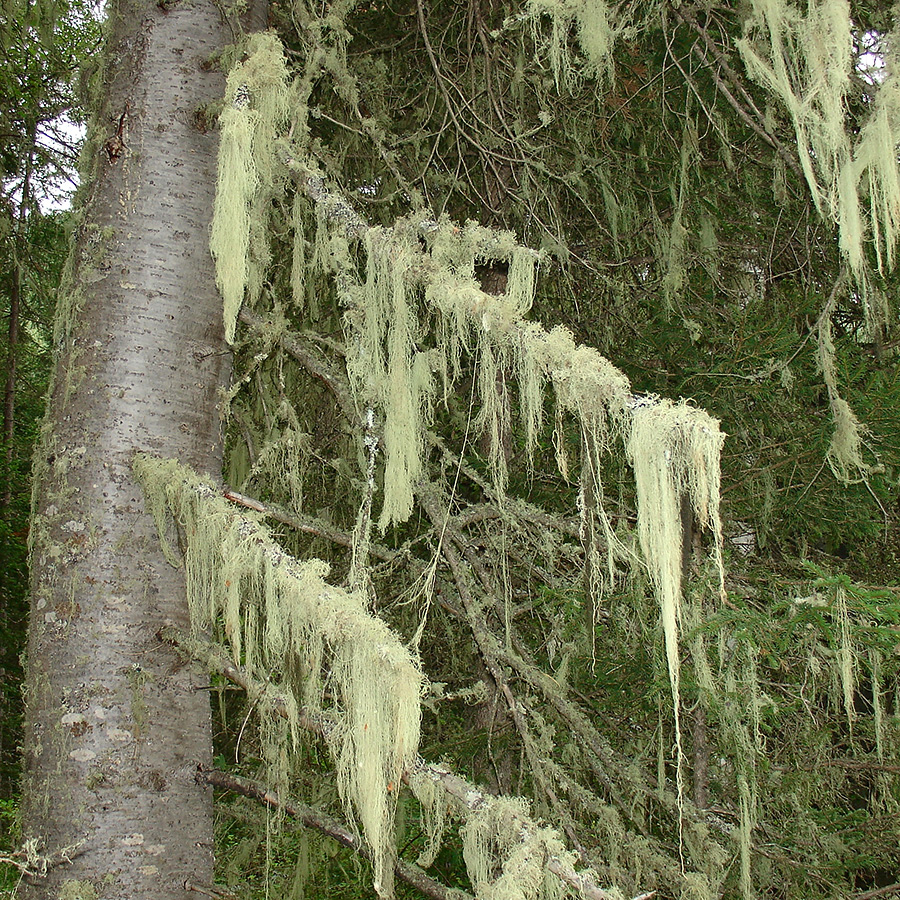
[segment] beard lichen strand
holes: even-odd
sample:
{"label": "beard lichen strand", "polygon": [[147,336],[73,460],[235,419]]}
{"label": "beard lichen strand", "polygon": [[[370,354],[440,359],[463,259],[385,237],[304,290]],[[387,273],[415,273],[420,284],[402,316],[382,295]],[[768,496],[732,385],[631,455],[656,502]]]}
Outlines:
{"label": "beard lichen strand", "polygon": [[719,519],[719,457],[724,435],[719,431],[718,422],[703,411],[682,403],[658,400],[635,408],[627,450],[634,469],[638,504],[638,535],[660,609],[671,692],[677,756],[676,778],[679,807],[684,797],[683,754],[680,720],[680,678],[679,635],[681,620],[682,543],[681,498],[688,496],[698,525],[711,531],[714,537],[714,559],[719,573],[720,591],[724,593],[721,529]]}
{"label": "beard lichen strand", "polygon": [[431,418],[433,392],[432,355],[415,349],[420,329],[415,307],[415,290],[409,272],[416,258],[415,233],[404,229],[371,228],[365,234],[367,265],[361,308],[353,320],[356,324],[354,350],[348,357],[348,371],[353,391],[364,405],[375,404],[383,410],[385,421],[383,440],[385,457],[384,496],[379,525],[383,531],[389,524],[405,522],[413,510],[413,487],[423,474],[424,430]]}
{"label": "beard lichen strand", "polygon": [[210,239],[210,249],[216,264],[216,282],[223,298],[223,312],[227,342],[233,343],[236,322],[243,300],[248,278],[248,262],[250,243],[249,207],[258,182],[258,176],[251,151],[255,112],[247,108],[231,106],[223,110],[219,118],[220,136],[217,183]]}
{"label": "beard lichen strand", "polygon": [[298,313],[302,313],[306,304],[306,276],[307,262],[306,243],[304,231],[304,210],[307,205],[303,196],[298,190],[293,198],[292,207],[292,220],[291,225],[294,237],[292,248],[291,279],[291,294],[294,308]]}
{"label": "beard lichen strand", "polygon": [[[744,38],[736,42],[749,74],[782,101],[794,125],[801,166],[818,211],[838,225],[840,246],[855,276],[864,281],[867,267],[864,249],[866,224],[870,224],[879,270],[886,256],[890,267],[900,230],[900,176],[896,148],[900,133],[896,114],[900,105],[900,85],[894,72],[889,72],[880,86],[866,85],[875,94],[868,117],[855,140],[847,129],[846,102],[854,72],[853,49],[853,25],[847,0],[812,0],[804,14],[789,0],[753,0]],[[869,207],[864,213],[859,194],[868,193]],[[896,26],[891,39],[898,40],[900,26]]]}
{"label": "beard lichen strand", "polygon": [[[862,129],[854,157],[855,169],[867,184],[876,257],[879,271],[883,271],[886,257],[887,269],[893,269],[895,247],[900,231],[900,172],[896,159],[896,148],[900,140],[900,73],[889,67],[887,76],[880,86],[875,101],[875,109]],[[891,43],[900,45],[900,16],[896,16],[897,24],[891,36]]]}
{"label": "beard lichen strand", "polygon": [[744,38],[738,42],[738,48],[750,74],[781,100],[791,117],[797,137],[802,166],[815,202],[821,213],[833,214],[837,174],[849,158],[849,143],[844,124],[844,99],[850,85],[852,39],[849,5],[845,0],[812,0],[805,15],[789,0],[752,0]]}
{"label": "beard lichen strand", "polygon": [[[538,254],[516,245],[514,235],[469,223],[461,230],[445,219],[429,234],[431,270],[425,277],[425,295],[442,314],[436,350],[422,353],[413,348],[421,330],[415,304],[419,295],[409,271],[424,256],[417,239],[422,229],[421,216],[397,223],[392,229],[369,228],[365,235],[367,270],[362,307],[349,321],[355,324],[355,351],[348,363],[357,397],[376,402],[384,410],[385,479],[380,528],[406,520],[412,511],[413,486],[423,473],[424,429],[431,417],[434,389],[432,370],[443,373],[445,397],[459,373],[461,352],[477,347],[476,375],[481,399],[480,427],[490,436],[490,463],[498,493],[504,490],[506,473],[500,435],[506,433],[508,410],[497,390],[497,379],[506,368],[513,337],[510,327],[532,305]],[[475,286],[476,261],[508,260],[510,271],[506,296],[484,306],[478,323],[478,303],[489,297]],[[529,446],[534,446],[540,399],[532,378],[523,381]],[[520,377],[531,371],[517,353],[517,369]]]}
{"label": "beard lichen strand", "polygon": [[573,866],[575,854],[566,850],[558,834],[553,829],[537,826],[523,829],[523,822],[528,820],[528,804],[524,799],[501,796],[488,798],[475,812],[469,812],[461,832],[464,860],[477,897],[481,900],[559,900],[568,893],[565,886],[559,879],[550,876],[546,868],[546,860],[555,857],[568,866]]}
{"label": "beard lichen strand", "polygon": [[[351,804],[372,852],[376,891],[383,897],[391,897],[395,857],[393,820],[400,777],[414,764],[419,740],[422,675],[416,660],[385,623],[366,612],[364,597],[327,584],[328,565],[318,560],[298,562],[280,549],[265,526],[252,515],[237,515],[210,483],[174,461],[136,456],[133,469],[144,489],[165,546],[168,513],[177,522],[182,540],[193,629],[213,628],[221,619],[234,657],[256,678],[268,682],[274,672],[282,672],[284,681],[278,688],[293,695],[287,710],[293,742],[298,740],[299,697],[310,712],[325,715],[335,723],[326,738],[336,766],[339,791],[350,812]],[[326,708],[321,673],[325,663],[331,667],[327,679],[338,699]],[[271,759],[272,774],[284,771],[283,760]]]}
{"label": "beard lichen strand", "polygon": [[842,698],[851,740],[853,739],[856,716],[855,709],[857,654],[853,643],[846,588],[840,583],[835,589],[835,594],[833,603],[839,629],[839,640],[836,654],[842,691]]}
{"label": "beard lichen strand", "polygon": [[[614,77],[612,53],[619,28],[613,25],[611,10],[604,0],[529,0],[526,6],[526,14],[531,21],[533,40],[539,46],[544,43],[557,90],[576,89],[584,76],[611,83]],[[574,28],[584,59],[578,66],[569,47],[571,33]],[[545,42],[541,40],[541,19],[547,15],[551,23],[551,34]]]}
{"label": "beard lichen strand", "polygon": [[219,118],[221,132],[216,189],[210,237],[210,249],[216,264],[216,283],[223,296],[226,340],[233,344],[237,316],[246,293],[253,302],[260,292],[269,259],[267,227],[269,199],[275,189],[277,174],[284,169],[277,157],[278,139],[290,108],[287,70],[280,42],[272,32],[249,36],[244,60],[234,66],[228,76],[224,108]]}
{"label": "beard lichen strand", "polygon": [[420,804],[422,826],[425,833],[425,843],[416,861],[417,866],[427,869],[432,865],[441,849],[443,837],[447,825],[449,808],[447,791],[431,773],[418,768],[409,773],[408,786]]}
{"label": "beard lichen strand", "polygon": [[875,648],[871,648],[868,653],[868,657],[870,680],[872,687],[872,701],[874,732],[876,751],[876,756],[879,762],[884,762],[884,740],[885,736],[884,725],[884,710],[881,697],[882,687],[881,689],[882,680],[881,676],[882,662],[881,652]]}
{"label": "beard lichen strand", "polygon": [[871,470],[862,457],[862,452],[865,445],[865,427],[858,419],[846,400],[840,396],[837,381],[836,354],[832,333],[832,316],[841,282],[839,281],[835,286],[820,316],[816,333],[818,361],[826,387],[835,428],[825,457],[835,477],[845,485],[865,482]]}

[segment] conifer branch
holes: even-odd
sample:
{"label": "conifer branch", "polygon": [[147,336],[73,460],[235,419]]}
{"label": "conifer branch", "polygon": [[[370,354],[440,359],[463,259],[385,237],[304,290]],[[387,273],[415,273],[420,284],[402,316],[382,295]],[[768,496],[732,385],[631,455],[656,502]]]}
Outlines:
{"label": "conifer branch", "polygon": [[799,161],[781,141],[766,128],[764,119],[739,77],[712,38],[696,19],[691,11],[673,5],[672,10],[678,19],[693,29],[701,38],[718,65],[726,74],[734,88],[741,93],[745,100],[746,106],[738,100],[710,60],[705,50],[697,44],[693,46],[701,60],[708,69],[721,93],[746,125],[777,151],[789,168],[800,178],[806,180]]}
{"label": "conifer branch", "polygon": [[[192,636],[173,626],[164,626],[158,633],[159,638],[181,649],[184,653],[243,688],[251,702],[267,694],[275,710],[284,716],[288,715],[286,702],[279,702],[276,696],[273,703],[271,688],[248,675],[243,668],[232,663],[224,649],[210,640],[197,636]],[[456,775],[447,766],[428,763],[419,757],[412,768],[404,774],[403,780],[407,783],[412,775],[427,778],[442,788],[446,794],[454,799],[458,807],[471,813],[478,811],[495,799],[489,792]],[[546,869],[575,889],[587,900],[614,900],[617,895],[598,886],[588,874],[580,873],[564,860],[551,856],[543,861]],[[322,718],[308,715],[301,711],[298,723],[306,730],[323,736],[332,726]],[[539,827],[530,818],[519,816],[523,840]],[[654,891],[637,895],[633,900],[649,900],[656,895]]]}
{"label": "conifer branch", "polygon": [[[229,791],[257,800],[267,806],[283,811],[309,829],[318,831],[365,858],[370,858],[370,851],[345,824],[319,810],[305,806],[290,798],[283,798],[260,783],[247,778],[235,776],[219,770],[200,768],[195,776],[198,782]],[[475,900],[470,894],[462,890],[450,888],[429,876],[418,866],[403,860],[396,860],[395,874],[402,880],[433,900]]]}

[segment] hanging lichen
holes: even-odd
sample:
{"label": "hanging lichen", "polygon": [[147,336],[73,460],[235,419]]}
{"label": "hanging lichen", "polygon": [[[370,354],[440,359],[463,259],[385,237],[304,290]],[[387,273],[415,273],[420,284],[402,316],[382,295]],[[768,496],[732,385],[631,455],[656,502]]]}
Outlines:
{"label": "hanging lichen", "polygon": [[[612,81],[614,74],[612,53],[618,31],[612,23],[612,12],[603,0],[529,0],[526,10],[532,22],[536,43],[541,44],[539,32],[541,20],[544,16],[550,17],[551,33],[547,41],[547,54],[556,83],[557,89],[574,87],[584,75],[595,79]],[[569,46],[569,35],[574,30],[585,59],[580,67],[573,59]]]}
{"label": "hanging lichen", "polygon": [[220,138],[219,165],[213,223],[210,242],[211,251],[216,261],[217,284],[223,296],[227,341],[233,341],[236,319],[243,301],[248,278],[248,260],[250,241],[249,207],[259,180],[251,152],[254,114],[240,94],[220,115]]}
{"label": "hanging lichen", "polygon": [[414,286],[410,282],[409,271],[416,257],[411,236],[401,230],[370,229],[366,236],[367,273],[361,309],[356,312],[360,323],[355,332],[356,342],[352,356],[348,360],[348,372],[356,393],[364,404],[376,404],[384,411],[385,425],[383,440],[385,457],[384,498],[379,524],[382,529],[391,523],[406,521],[413,509],[413,488],[423,473],[424,430],[430,418],[432,387],[430,355],[414,349],[418,331]]}
{"label": "hanging lichen", "polygon": [[664,300],[669,306],[679,296],[687,278],[687,269],[685,257],[686,245],[688,235],[685,223],[685,210],[687,198],[690,193],[693,170],[698,158],[699,139],[696,127],[692,121],[683,128],[682,135],[681,158],[677,181],[670,185],[673,209],[671,225],[666,228],[660,221],[656,227],[662,232],[660,256],[663,269],[662,286]]}
{"label": "hanging lichen", "polygon": [[885,736],[884,713],[881,696],[882,686],[882,660],[881,653],[874,648],[869,651],[868,657],[872,690],[872,699],[873,719],[876,747],[876,754],[879,761],[884,760],[884,740]]}
{"label": "hanging lichen", "polygon": [[216,281],[223,296],[226,340],[233,342],[236,319],[246,295],[254,302],[259,293],[269,259],[266,200],[270,197],[280,165],[277,155],[278,143],[276,139],[287,116],[289,105],[288,74],[280,42],[273,33],[258,33],[248,39],[245,61],[235,66],[228,75],[224,108],[219,121],[221,131],[217,183],[209,246],[216,263]]}
{"label": "hanging lichen", "polygon": [[854,698],[856,690],[856,657],[851,634],[851,627],[847,602],[846,589],[843,584],[838,584],[835,589],[834,606],[839,628],[839,639],[837,651],[838,667],[842,690],[843,703],[849,729],[852,735],[856,715]]}
{"label": "hanging lichen", "polygon": [[532,827],[528,829],[523,828],[523,821],[528,815],[527,803],[519,798],[498,797],[489,799],[475,812],[469,814],[461,831],[465,863],[476,894],[482,900],[558,900],[566,894],[563,884],[546,871],[546,862],[549,857],[564,859],[571,865],[575,855],[566,850],[559,837],[552,829]]}
{"label": "hanging lichen", "polygon": [[[416,661],[384,623],[366,611],[366,597],[331,586],[325,580],[329,567],[318,559],[301,563],[283,552],[253,515],[238,515],[210,484],[176,462],[137,456],[133,467],[143,486],[168,557],[176,558],[167,536],[170,515],[177,522],[182,540],[192,627],[197,631],[214,627],[220,620],[234,657],[251,676],[267,683],[281,675],[280,691],[290,691],[291,700],[286,710],[282,703],[277,712],[286,713],[291,734],[297,741],[299,707],[308,715],[321,715],[329,724],[325,734],[336,765],[339,791],[348,809],[352,806],[372,853],[376,889],[380,896],[391,897],[395,856],[393,820],[401,775],[411,767],[418,749],[422,676]],[[271,770],[284,772],[284,762],[275,758]],[[276,740],[270,742],[278,754],[285,748]],[[334,700],[326,703],[326,683]]]}
{"label": "hanging lichen", "polygon": [[684,530],[681,517],[682,501],[689,501],[698,526],[711,532],[714,539],[714,558],[719,572],[720,588],[724,592],[724,572],[722,562],[722,539],[719,518],[719,456],[724,437],[719,430],[717,421],[704,412],[685,403],[675,404],[662,400],[638,406],[634,411],[627,452],[634,468],[638,505],[638,535],[660,608],[669,677],[673,700],[673,712],[678,763],[677,772],[679,799],[683,796],[683,755],[680,719],[680,673],[679,636],[681,625],[681,591]]}
{"label": "hanging lichen", "polygon": [[892,72],[876,91],[871,114],[855,140],[846,121],[847,99],[852,86],[854,29],[848,0],[811,0],[805,13],[788,0],[751,0],[752,15],[747,19],[744,38],[737,43],[750,75],[782,101],[794,125],[801,166],[818,211],[838,225],[841,248],[856,278],[865,278],[866,263],[864,252],[865,227],[859,192],[869,195],[868,215],[880,267],[885,256],[891,265],[900,223],[900,171],[898,167],[898,85]]}
{"label": "hanging lichen", "polygon": [[[308,462],[309,444],[309,435],[298,430],[298,423],[294,422],[277,432],[260,447],[255,460],[241,483],[242,490],[252,490],[255,484],[262,481],[269,485],[287,498],[292,509],[298,511],[303,509],[304,479],[304,472]],[[283,407],[278,412],[289,413]],[[286,417],[292,418],[292,414]]]}
{"label": "hanging lichen", "polygon": [[[756,826],[759,786],[757,762],[762,756],[764,748],[761,726],[761,711],[769,701],[760,691],[757,667],[757,650],[746,635],[739,637],[729,630],[723,629],[718,632],[716,673],[712,668],[703,631],[704,623],[701,609],[691,607],[683,614],[687,627],[693,630],[689,659],[700,690],[699,702],[719,729],[719,748],[727,748],[729,762],[733,764],[737,791],[738,825],[736,835],[740,858],[740,887],[745,900],[752,900],[754,893],[752,873],[752,835]],[[724,876],[725,867],[723,859],[719,871]],[[715,878],[715,870],[709,870],[710,877]]]}
{"label": "hanging lichen", "polygon": [[[878,89],[874,110],[862,129],[854,155],[855,174],[862,179],[862,187],[867,189],[875,250],[879,270],[883,270],[886,261],[888,269],[893,268],[895,249],[900,230],[900,169],[897,164],[897,148],[900,143],[900,75],[894,69],[893,54],[886,57],[890,62],[887,76]],[[896,42],[900,37],[900,23],[890,41]]]}
{"label": "hanging lichen", "polygon": [[422,823],[425,836],[425,844],[417,860],[417,865],[427,869],[433,864],[440,850],[444,833],[448,820],[449,805],[447,792],[431,774],[417,771],[411,774],[408,785],[419,802],[422,813]]}
{"label": "hanging lichen", "polygon": [[300,192],[296,192],[292,208],[292,226],[294,235],[291,271],[291,292],[293,301],[298,310],[302,310],[305,306],[306,292],[307,264],[306,241],[304,233],[304,211],[308,205]]}
{"label": "hanging lichen", "polygon": [[842,279],[835,286],[820,316],[816,333],[819,363],[828,394],[834,425],[834,431],[825,457],[835,477],[845,484],[864,482],[870,473],[870,467],[864,460],[862,454],[866,429],[860,422],[847,402],[839,393],[835,360],[836,354],[832,334],[832,316],[838,293],[842,286]]}
{"label": "hanging lichen", "polygon": [[[469,224],[461,230],[445,219],[436,224],[414,219],[398,223],[391,231],[373,228],[366,231],[367,277],[361,308],[347,318],[353,324],[357,345],[347,365],[354,385],[363,402],[378,402],[385,411],[385,500],[380,525],[406,520],[412,509],[413,487],[422,465],[424,419],[430,414],[430,376],[423,353],[414,355],[424,369],[416,375],[412,346],[419,326],[409,284],[414,263],[418,261],[418,277],[424,282],[423,301],[442,315],[435,369],[444,372],[445,394],[458,376],[463,349],[475,353],[480,410],[477,423],[490,439],[490,464],[499,491],[505,484],[505,462],[500,447],[500,435],[509,428],[508,410],[496,388],[504,370],[513,369],[518,376],[526,426],[526,446],[533,446],[540,417],[541,384],[551,381],[559,408],[574,415],[582,428],[585,472],[579,504],[584,534],[594,535],[587,549],[589,578],[596,591],[613,580],[617,561],[629,553],[616,536],[604,509],[600,471],[612,435],[625,436],[632,416],[629,380],[596,350],[576,344],[569,330],[559,327],[548,333],[538,324],[524,321],[521,312],[532,289],[532,275],[517,274],[515,282],[526,287],[499,297],[482,292],[473,279],[476,260],[516,258],[513,236]],[[721,438],[715,421],[684,405],[676,408],[654,399],[645,404],[668,412],[652,426],[671,429],[673,420],[696,438],[689,442],[689,456],[680,461],[679,488],[690,492],[700,522],[714,532],[719,566],[721,542],[718,520],[718,455]],[[652,492],[638,490],[646,531],[669,534],[665,506],[654,505]],[[681,576],[670,595],[666,577],[658,580],[663,596],[677,597]],[[606,566],[598,565],[597,537],[603,538]],[[429,245],[430,260],[414,236],[423,234]],[[648,548],[656,563],[665,540]],[[667,600],[660,603],[666,618],[676,607]],[[695,437],[707,433],[713,453]],[[516,267],[523,267],[529,257],[522,253]],[[674,550],[680,567],[680,536]],[[645,523],[660,521],[653,530]],[[609,578],[598,575],[604,567]],[[588,520],[596,517],[598,529]],[[672,636],[671,622],[665,633]]]}

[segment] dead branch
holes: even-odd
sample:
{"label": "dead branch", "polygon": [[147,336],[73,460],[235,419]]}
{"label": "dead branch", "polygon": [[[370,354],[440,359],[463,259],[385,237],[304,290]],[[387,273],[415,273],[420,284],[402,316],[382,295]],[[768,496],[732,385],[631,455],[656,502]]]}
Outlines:
{"label": "dead branch", "polygon": [[705,50],[696,44],[691,48],[696,51],[704,65],[708,68],[718,88],[731,106],[746,125],[757,134],[778,153],[791,170],[800,178],[805,180],[799,161],[795,157],[781,141],[766,128],[764,119],[737,74],[730,65],[724,55],[708,33],[699,23],[690,11],[673,6],[672,10],[677,18],[690,27],[699,35],[719,66],[727,75],[731,83],[743,96],[747,106],[735,97],[732,91],[710,61]]}
{"label": "dead branch", "polygon": [[[335,544],[348,548],[352,547],[352,536],[346,532],[334,527],[315,517],[289,511],[278,505],[261,501],[254,497],[226,488],[222,494],[228,500],[239,505],[262,513],[268,517],[302,532],[324,538]],[[392,551],[378,544],[370,544],[369,552],[372,556],[385,561],[392,562],[404,556],[403,551]]]}

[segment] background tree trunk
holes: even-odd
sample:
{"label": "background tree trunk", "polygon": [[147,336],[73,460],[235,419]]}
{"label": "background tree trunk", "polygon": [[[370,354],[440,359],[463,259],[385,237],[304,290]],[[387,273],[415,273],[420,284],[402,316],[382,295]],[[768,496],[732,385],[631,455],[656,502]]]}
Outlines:
{"label": "background tree trunk", "polygon": [[25,898],[57,897],[67,881],[71,897],[184,898],[184,880],[203,883],[212,879],[212,799],[210,789],[194,783],[195,768],[210,761],[209,701],[205,673],[188,666],[155,636],[163,623],[187,624],[183,576],[166,563],[129,464],[135,449],[176,458],[204,472],[221,472],[219,397],[230,367],[207,242],[215,179],[217,138],[196,127],[198,109],[222,96],[225,80],[211,59],[232,36],[213,0],[189,3],[118,2],[109,11],[111,30],[105,75],[106,92],[95,126],[101,135],[89,142],[87,165],[96,170],[75,244],[71,281],[65,286],[61,313],[72,321],[60,348],[43,449],[37,460],[27,698],[24,836],[40,839],[48,854],[73,844],[72,862],[58,865],[23,889]]}

